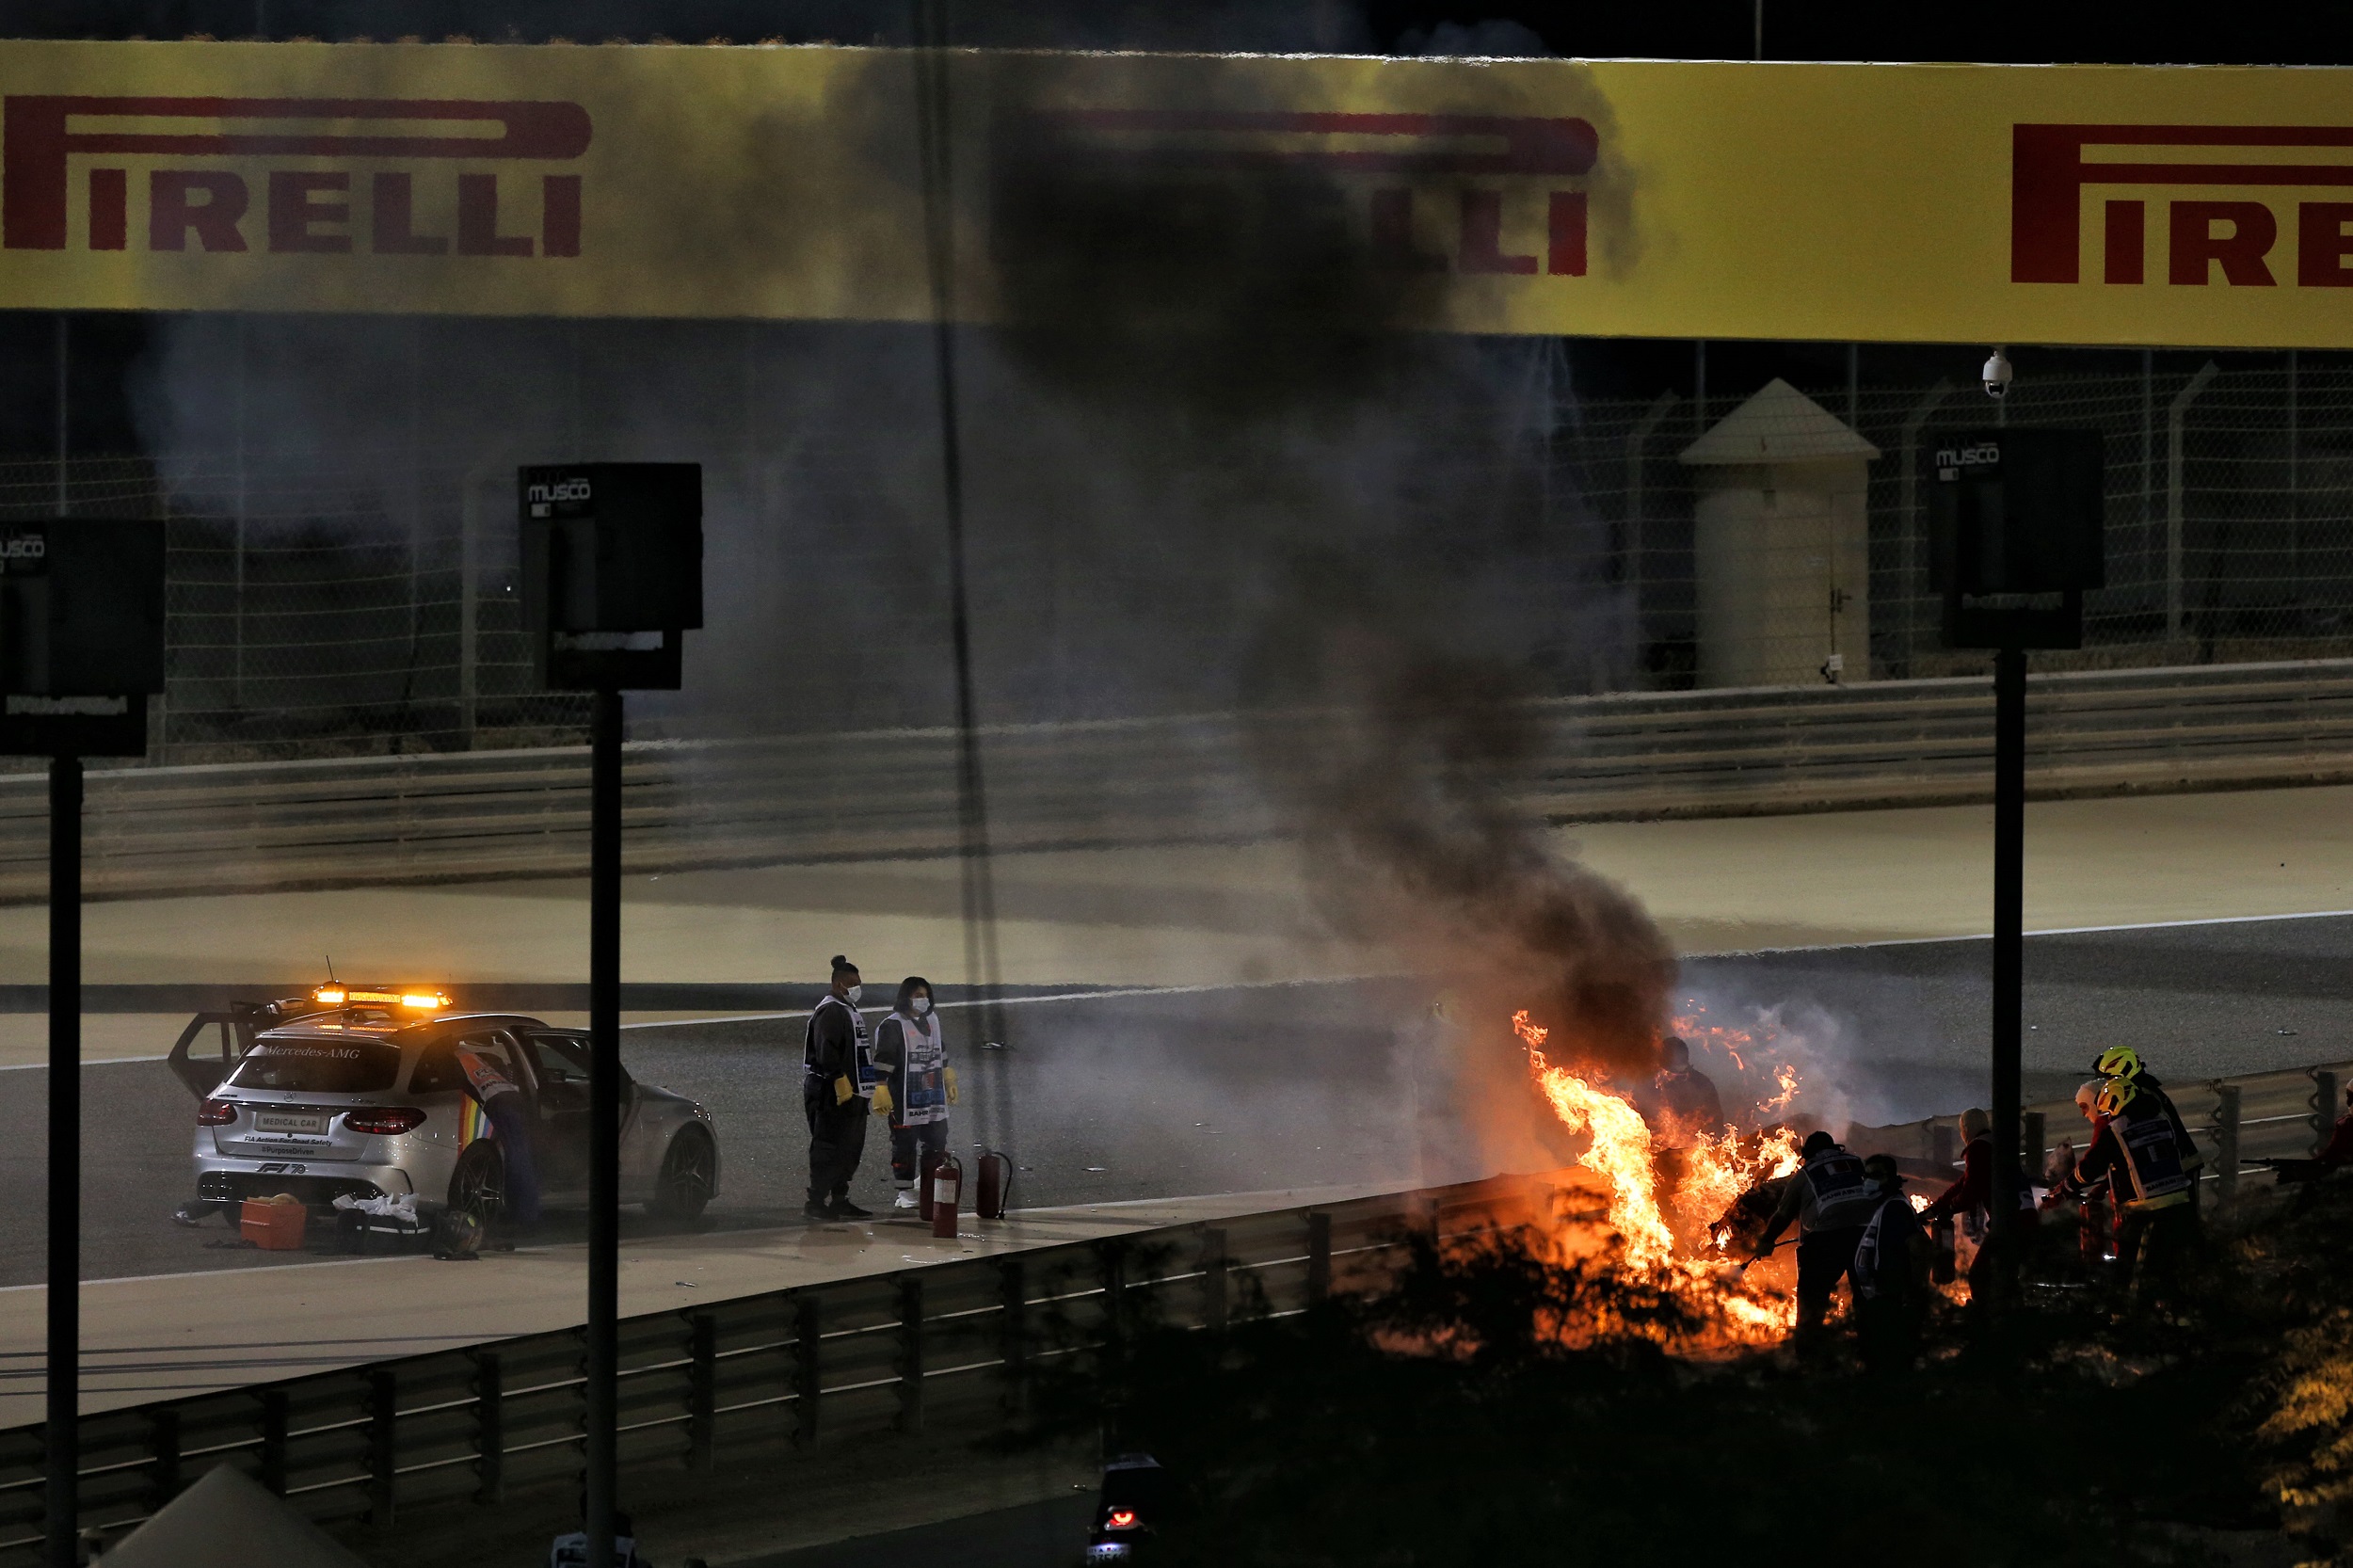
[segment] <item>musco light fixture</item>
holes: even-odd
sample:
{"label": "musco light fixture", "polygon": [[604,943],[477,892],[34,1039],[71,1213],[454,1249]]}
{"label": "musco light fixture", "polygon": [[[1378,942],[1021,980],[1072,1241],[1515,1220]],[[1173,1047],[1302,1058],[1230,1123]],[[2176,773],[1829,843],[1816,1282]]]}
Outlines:
{"label": "musco light fixture", "polygon": [[520,472],[520,544],[524,606],[536,673],[543,686],[560,690],[676,690],[681,685],[680,632],[702,627],[700,465],[665,463],[589,463],[525,468]]}
{"label": "musco light fixture", "polygon": [[147,748],[147,696],[164,688],[165,539],[159,522],[90,519],[20,523],[0,527],[0,755],[142,756]]}
{"label": "musco light fixture", "polygon": [[1944,641],[1953,648],[2079,648],[2081,643],[2084,591],[2105,586],[2104,523],[2104,439],[2098,430],[1993,427],[1965,433],[1930,453],[1931,585],[1943,596]]}
{"label": "musco light fixture", "polygon": [[1948,646],[1994,651],[1994,838],[1991,1058],[1993,1164],[1991,1203],[1993,1293],[2003,1304],[2015,1297],[2022,1164],[2023,859],[2025,789],[2026,649],[2081,648],[2084,593],[2105,585],[2104,438],[2093,430],[2001,427],[1968,432],[1930,454],[1932,584],[1944,596],[1944,638]]}

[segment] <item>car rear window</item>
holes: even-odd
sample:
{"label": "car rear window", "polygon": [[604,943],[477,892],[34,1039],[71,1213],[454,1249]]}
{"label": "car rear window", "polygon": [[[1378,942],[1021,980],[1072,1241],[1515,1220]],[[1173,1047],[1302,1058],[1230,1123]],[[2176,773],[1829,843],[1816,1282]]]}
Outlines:
{"label": "car rear window", "polygon": [[389,1091],[397,1077],[401,1054],[397,1047],[366,1041],[336,1040],[295,1040],[261,1042],[232,1071],[224,1085],[247,1089],[334,1094],[364,1094]]}

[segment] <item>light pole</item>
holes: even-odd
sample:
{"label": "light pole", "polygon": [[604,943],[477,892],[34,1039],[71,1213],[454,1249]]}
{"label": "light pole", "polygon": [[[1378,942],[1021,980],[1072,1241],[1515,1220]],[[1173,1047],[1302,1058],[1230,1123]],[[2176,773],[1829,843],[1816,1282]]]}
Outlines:
{"label": "light pole", "polygon": [[1932,584],[1942,594],[1945,646],[1993,650],[1995,712],[1994,840],[1991,1046],[1993,1173],[1990,1219],[1998,1289],[2007,1297],[2015,1282],[2022,1181],[2020,1140],[2022,1076],[2024,826],[2026,651],[2035,648],[2081,648],[2084,592],[2104,585],[2104,443],[2097,430],[2003,427],[1965,432],[1924,454],[1931,487]]}
{"label": "light pole", "polygon": [[0,527],[0,754],[50,759],[49,1062],[45,1423],[45,1560],[49,1568],[74,1568],[79,1554],[78,1410],[82,758],[88,756],[143,756],[147,748],[146,696],[163,690],[165,537],[160,522],[80,519]]}
{"label": "light pole", "polygon": [[590,1568],[613,1568],[617,1470],[617,1272],[619,1133],[623,1113],[618,1042],[623,691],[680,688],[682,631],[701,627],[701,475],[699,464],[584,464],[523,468],[518,476],[524,605],[536,668],[543,686],[592,692],[590,868],[590,1126],[584,1517]]}

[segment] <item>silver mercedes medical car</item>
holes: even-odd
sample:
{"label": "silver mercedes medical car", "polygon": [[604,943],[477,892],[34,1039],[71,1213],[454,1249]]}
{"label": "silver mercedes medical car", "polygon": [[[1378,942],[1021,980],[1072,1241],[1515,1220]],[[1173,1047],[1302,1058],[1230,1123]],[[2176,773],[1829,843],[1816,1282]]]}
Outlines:
{"label": "silver mercedes medical car", "polygon": [[[338,987],[310,997],[197,1016],[168,1058],[173,1069],[200,1099],[192,1155],[198,1200],[216,1204],[287,1192],[315,1207],[338,1197],[414,1194],[425,1205],[468,1208],[487,1221],[501,1216],[504,1160],[486,1116],[466,1090],[458,1047],[494,1063],[524,1092],[535,1118],[536,1167],[545,1203],[554,1208],[586,1201],[589,1057],[586,1034],[512,1014],[447,1014],[438,992],[371,992]],[[620,1198],[669,1220],[693,1220],[718,1192],[720,1151],[712,1117],[700,1103],[624,1077]],[[219,1030],[219,1054],[191,1049],[215,1026]]]}

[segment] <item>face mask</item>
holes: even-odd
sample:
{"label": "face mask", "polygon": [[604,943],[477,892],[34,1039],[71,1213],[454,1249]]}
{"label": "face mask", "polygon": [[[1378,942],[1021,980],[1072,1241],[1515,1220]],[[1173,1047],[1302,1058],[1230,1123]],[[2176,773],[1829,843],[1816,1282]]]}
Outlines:
{"label": "face mask", "polygon": [[846,988],[844,993],[846,1000],[854,1005],[862,1000],[863,990],[862,984],[853,984]]}
{"label": "face mask", "polygon": [[920,996],[913,999],[912,1005],[914,1014],[918,1016],[925,1016],[931,1011],[932,1003],[929,998]]}

